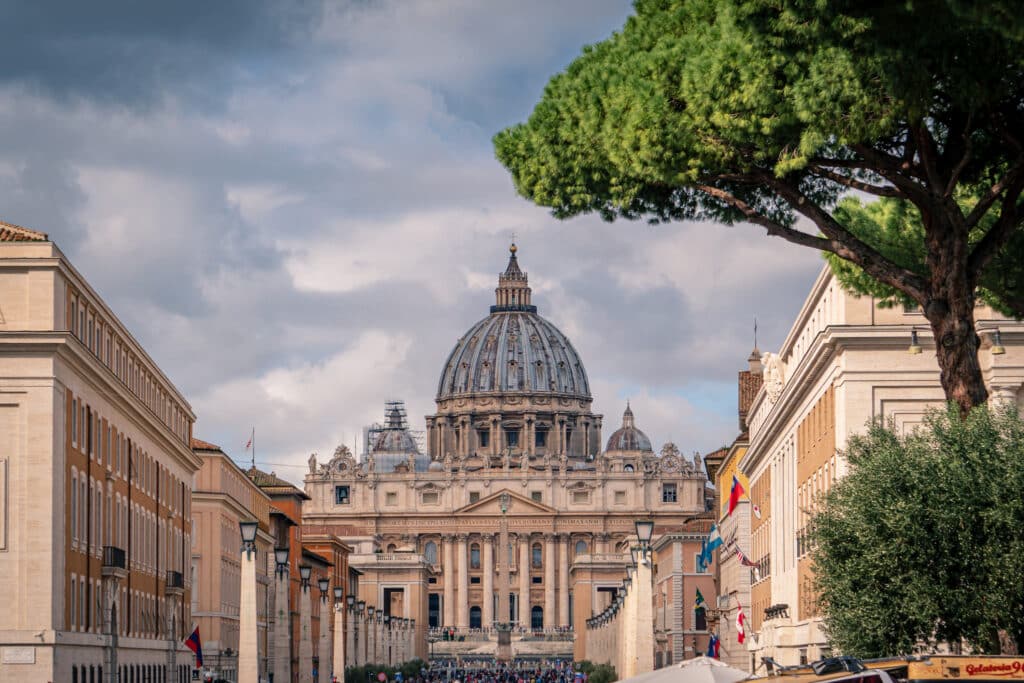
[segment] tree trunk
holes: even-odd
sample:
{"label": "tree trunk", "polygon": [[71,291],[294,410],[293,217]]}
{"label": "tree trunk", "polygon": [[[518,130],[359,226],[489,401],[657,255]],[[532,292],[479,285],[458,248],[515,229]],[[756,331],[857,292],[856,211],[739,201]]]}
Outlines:
{"label": "tree trunk", "polygon": [[979,339],[974,327],[974,299],[973,291],[970,295],[931,300],[925,310],[925,316],[929,321],[936,345],[936,355],[940,370],[940,380],[947,399],[956,402],[963,417],[973,408],[986,402],[988,396],[978,359]]}

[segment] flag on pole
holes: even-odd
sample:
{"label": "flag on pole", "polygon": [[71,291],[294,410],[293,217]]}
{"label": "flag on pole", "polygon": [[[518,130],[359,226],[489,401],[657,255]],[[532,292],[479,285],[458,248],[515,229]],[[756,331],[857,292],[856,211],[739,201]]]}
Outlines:
{"label": "flag on pole", "polygon": [[695,608],[698,609],[707,609],[707,604],[705,599],[698,588],[696,589]]}
{"label": "flag on pole", "polygon": [[707,651],[706,656],[717,659],[720,657],[720,644],[717,635],[712,634],[710,638]]}
{"label": "flag on pole", "polygon": [[738,605],[738,611],[736,619],[737,633],[737,639],[740,644],[744,643],[745,639],[745,616],[743,612],[742,607]]}
{"label": "flag on pole", "polygon": [[741,565],[749,567],[758,567],[757,563],[748,558],[737,546],[736,553]]}
{"label": "flag on pole", "polygon": [[198,625],[196,627],[190,636],[186,639],[185,644],[188,648],[194,652],[196,659],[196,667],[200,669],[203,665],[203,659],[201,642]]}
{"label": "flag on pole", "polygon": [[245,446],[245,452],[249,451],[252,446],[253,442],[254,432],[254,428],[253,431],[250,437]]}
{"label": "flag on pole", "polygon": [[708,538],[704,545],[699,562],[704,568],[710,566],[713,558],[712,554],[714,550],[723,545],[723,541],[718,531],[717,526],[713,526],[711,530]]}
{"label": "flag on pole", "polygon": [[732,487],[730,492],[727,516],[731,516],[742,497],[746,492],[743,486],[736,475],[734,473],[733,478]]}

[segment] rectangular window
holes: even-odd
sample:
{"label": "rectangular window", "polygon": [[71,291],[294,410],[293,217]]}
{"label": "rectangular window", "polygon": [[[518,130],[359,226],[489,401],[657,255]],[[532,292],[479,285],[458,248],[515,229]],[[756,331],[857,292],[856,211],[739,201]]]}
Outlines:
{"label": "rectangular window", "polygon": [[438,504],[439,500],[439,496],[438,492],[434,491],[430,491],[422,493],[422,500],[423,504],[432,505]]}
{"label": "rectangular window", "polygon": [[348,486],[335,486],[335,505],[346,505],[350,503],[350,492]]}
{"label": "rectangular window", "polygon": [[515,448],[519,446],[519,429],[506,429],[505,431],[506,443],[508,447]]}
{"label": "rectangular window", "polygon": [[73,399],[72,403],[71,422],[71,441],[73,446],[77,445],[78,413],[78,404],[77,399]]}
{"label": "rectangular window", "polygon": [[677,488],[675,483],[666,483],[662,485],[662,503],[677,503]]}
{"label": "rectangular window", "polygon": [[385,504],[388,506],[396,506],[398,502],[397,499],[397,492],[385,492]]}
{"label": "rectangular window", "polygon": [[531,579],[533,584],[541,584],[542,582],[542,576],[532,576]]}
{"label": "rectangular window", "polygon": [[470,584],[472,584],[476,585],[481,583],[481,577],[470,577]]}
{"label": "rectangular window", "polygon": [[614,504],[626,504],[626,492],[624,491],[618,490],[614,492]]}
{"label": "rectangular window", "polygon": [[77,612],[76,589],[77,579],[75,574],[71,574],[70,606],[70,630],[75,630],[77,623]]}
{"label": "rectangular window", "polygon": [[701,559],[701,553],[694,554],[694,569],[695,573],[705,573],[707,568],[702,564]]}
{"label": "rectangular window", "polygon": [[702,631],[707,631],[707,624],[705,610],[702,608],[696,608],[694,615],[695,630]]}
{"label": "rectangular window", "polygon": [[478,502],[480,499],[480,493],[477,491],[469,491],[469,502],[470,504]]}
{"label": "rectangular window", "polygon": [[73,474],[72,479],[70,495],[71,523],[71,536],[73,541],[77,543],[78,537],[78,531],[77,498],[78,482],[77,475]]}
{"label": "rectangular window", "polygon": [[489,447],[490,443],[490,434],[489,430],[485,429],[477,429],[477,435],[478,443],[480,448],[485,448]]}
{"label": "rectangular window", "polygon": [[589,500],[589,492],[585,491],[573,491],[572,494],[572,502],[577,504],[582,503],[587,503]]}
{"label": "rectangular window", "polygon": [[535,432],[535,447],[540,448],[546,447],[547,436],[548,434],[548,430],[544,428],[538,428]]}

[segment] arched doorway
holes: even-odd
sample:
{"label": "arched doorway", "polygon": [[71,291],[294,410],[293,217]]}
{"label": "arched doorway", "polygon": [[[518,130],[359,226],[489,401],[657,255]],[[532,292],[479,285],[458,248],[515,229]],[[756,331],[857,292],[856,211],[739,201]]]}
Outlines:
{"label": "arched doorway", "polygon": [[534,606],[531,610],[531,628],[536,630],[539,629],[543,629],[544,621],[543,608],[540,606]]}
{"label": "arched doorway", "polygon": [[478,629],[482,627],[482,611],[480,606],[472,606],[470,609],[470,628],[474,628]]}

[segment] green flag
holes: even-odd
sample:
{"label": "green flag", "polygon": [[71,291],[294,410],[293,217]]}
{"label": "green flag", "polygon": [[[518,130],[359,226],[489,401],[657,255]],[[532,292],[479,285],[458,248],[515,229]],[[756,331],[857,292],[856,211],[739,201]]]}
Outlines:
{"label": "green flag", "polygon": [[696,590],[695,608],[700,609],[707,609],[707,604],[698,587]]}

